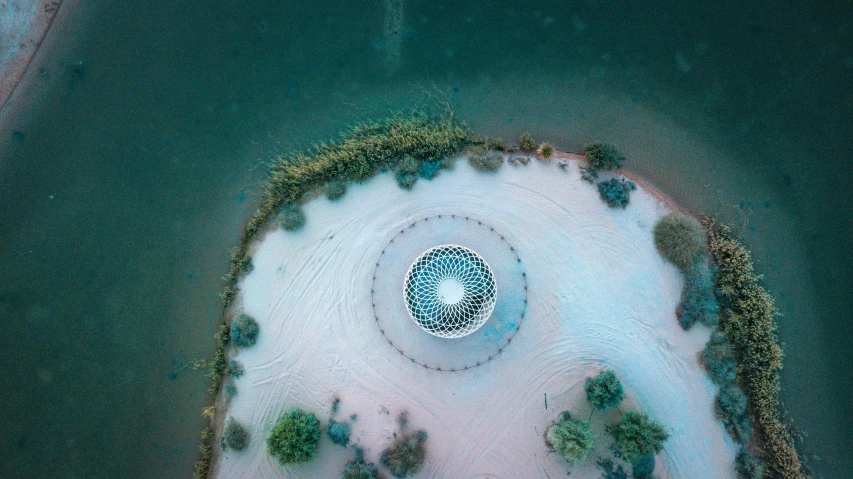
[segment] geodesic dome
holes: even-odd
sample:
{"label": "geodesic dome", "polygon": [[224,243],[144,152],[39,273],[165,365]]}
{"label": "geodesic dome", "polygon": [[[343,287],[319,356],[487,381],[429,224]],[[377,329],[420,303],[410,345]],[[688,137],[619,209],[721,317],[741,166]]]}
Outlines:
{"label": "geodesic dome", "polygon": [[497,289],[494,276],[490,268],[483,258],[473,251],[462,246],[448,244],[434,247],[421,254],[411,265],[406,275],[404,286],[404,297],[407,310],[414,321],[425,331],[435,336],[443,338],[459,338],[472,333],[481,327],[488,319],[495,307]]}

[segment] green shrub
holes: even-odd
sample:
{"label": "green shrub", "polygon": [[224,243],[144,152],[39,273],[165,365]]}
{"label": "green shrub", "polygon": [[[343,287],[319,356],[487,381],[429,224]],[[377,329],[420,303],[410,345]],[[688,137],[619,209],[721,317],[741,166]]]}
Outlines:
{"label": "green shrub", "polygon": [[494,151],[483,151],[481,152],[472,152],[468,157],[469,164],[474,168],[480,171],[487,172],[494,172],[500,169],[504,160],[503,156],[500,152]]}
{"label": "green shrub", "polygon": [[308,462],[314,455],[320,436],[320,424],[316,417],[313,413],[308,413],[298,408],[289,411],[282,416],[274,427],[271,434],[267,439],[268,453],[284,465]]}
{"label": "green shrub", "polygon": [[248,444],[250,437],[249,432],[238,422],[232,419],[227,424],[225,428],[225,433],[224,435],[227,446],[237,451],[241,451],[245,449]]}
{"label": "green shrub", "polygon": [[259,332],[259,327],[256,321],[250,315],[242,314],[232,321],[231,328],[231,339],[235,346],[243,348],[252,346],[256,343]]}
{"label": "green shrub", "polygon": [[346,194],[347,188],[346,183],[339,181],[331,181],[326,184],[324,191],[325,195],[330,201],[335,201],[341,198]]}
{"label": "green shrub", "polygon": [[662,218],[654,227],[654,240],[657,250],[663,257],[683,271],[688,271],[702,259],[706,250],[706,234],[699,222],[693,218],[679,213],[670,213]]}
{"label": "green shrub", "polygon": [[733,383],[729,383],[722,386],[715,400],[715,413],[717,417],[723,421],[726,429],[736,441],[742,444],[748,444],[752,436],[752,430],[747,417],[747,397],[739,387]]}
{"label": "green shrub", "polygon": [[342,474],[341,479],[378,479],[382,477],[379,472],[375,464],[368,462],[364,462],[363,459],[356,459],[346,464]]}
{"label": "green shrub", "polygon": [[553,146],[548,143],[542,143],[539,148],[539,153],[542,160],[546,161],[550,160],[554,152]]}
{"label": "green shrub", "polygon": [[536,144],[529,132],[524,132],[519,138],[519,146],[521,150],[526,151],[531,151],[536,148]]}
{"label": "green shrub", "polygon": [[419,429],[419,431],[401,434],[393,444],[382,452],[380,456],[380,463],[388,469],[392,475],[398,478],[403,478],[415,475],[422,467],[426,458],[426,445],[427,435],[425,431]]}
{"label": "green shrub", "polygon": [[648,455],[650,456],[645,456],[632,463],[632,471],[634,479],[653,479],[653,474],[656,464],[655,456]]}
{"label": "green shrub", "polygon": [[439,161],[424,161],[421,165],[418,173],[420,177],[424,178],[428,180],[432,180],[439,172],[442,168],[442,163]]}
{"label": "green shrub", "polygon": [[608,170],[619,169],[626,158],[618,152],[615,146],[610,144],[596,141],[588,144],[583,147],[584,153],[590,165],[593,170]]}
{"label": "green shrub", "polygon": [[293,203],[284,207],[279,215],[279,223],[282,228],[287,231],[291,231],[291,232],[300,230],[306,224],[306,219],[304,214],[298,204]]}
{"label": "green shrub", "polygon": [[645,456],[656,455],[663,447],[663,443],[670,437],[663,426],[652,420],[644,413],[633,411],[628,411],[619,423],[607,427],[607,432],[614,438],[613,453],[631,463]]}
{"label": "green shrub", "polygon": [[683,329],[687,330],[697,321],[709,327],[716,327],[719,321],[720,311],[719,301],[716,297],[712,271],[706,261],[699,261],[689,271],[685,272],[685,281],[682,292],[681,301],[677,310],[677,316]]}
{"label": "green shrub", "polygon": [[612,179],[598,183],[598,188],[601,199],[610,207],[620,207],[624,208],[630,203],[630,192],[636,189],[636,185],[632,181],[621,178],[620,179],[612,178]]}
{"label": "green shrub", "polygon": [[233,398],[237,396],[238,392],[237,388],[236,383],[233,379],[228,379],[223,386],[223,390],[226,396]]}
{"label": "green shrub", "polygon": [[760,459],[751,455],[746,450],[741,450],[736,457],[735,468],[737,473],[738,479],[763,479],[765,476],[766,464]]}
{"label": "green shrub", "polygon": [[349,423],[343,422],[338,422],[331,418],[327,427],[327,434],[332,441],[334,443],[344,447],[348,445],[350,439],[351,431]]}
{"label": "green shrub", "polygon": [[238,361],[233,359],[228,362],[228,370],[231,376],[235,378],[241,377],[245,372],[243,365]]}
{"label": "green shrub", "polygon": [[780,420],[778,396],[780,389],[779,372],[782,366],[782,351],[778,344],[775,319],[778,314],[772,297],[759,283],[759,276],[755,273],[750,254],[744,246],[730,235],[729,230],[722,226],[711,227],[709,247],[718,269],[717,278],[717,290],[728,292],[727,309],[720,322],[720,327],[727,335],[740,359],[738,376],[749,399],[750,414],[761,434],[761,440],[767,453],[770,468],[783,479],[802,479],[808,477],[804,471],[789,430]]}
{"label": "green shrub", "polygon": [[589,428],[589,423],[582,421],[572,419],[568,412],[561,413],[560,421],[552,425],[548,430],[546,434],[546,440],[555,451],[563,457],[571,464],[583,461],[594,446],[594,434]]}
{"label": "green shrub", "polygon": [[713,383],[720,385],[734,381],[736,378],[737,361],[735,357],[733,348],[726,335],[722,331],[714,330],[710,339],[700,356],[701,363],[705,368]]}
{"label": "green shrub", "polygon": [[605,410],[611,407],[615,407],[619,405],[622,399],[624,392],[623,387],[613,371],[609,370],[604,370],[593,378],[587,378],[585,384],[585,389],[587,398],[594,408],[601,410]]}
{"label": "green shrub", "polygon": [[628,479],[628,475],[625,471],[622,465],[616,464],[613,460],[601,458],[596,463],[603,473],[602,479]]}

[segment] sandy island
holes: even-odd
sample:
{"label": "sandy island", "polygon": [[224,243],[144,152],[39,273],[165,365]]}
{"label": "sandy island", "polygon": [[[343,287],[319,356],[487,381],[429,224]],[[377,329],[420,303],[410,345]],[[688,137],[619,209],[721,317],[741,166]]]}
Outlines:
{"label": "sandy island", "polygon": [[[411,425],[429,433],[427,461],[418,478],[565,478],[567,463],[544,446],[543,433],[560,412],[567,409],[585,418],[591,413],[583,391],[584,380],[606,367],[615,371],[625,387],[627,397],[620,410],[641,409],[666,426],[671,435],[657,461],[656,478],[733,478],[736,446],[712,412],[716,389],[696,359],[711,332],[701,325],[684,332],[674,316],[683,284],[682,274],[655,251],[652,230],[657,220],[672,210],[672,204],[642,183],[626,209],[606,207],[596,188],[580,179],[581,157],[561,154],[550,162],[504,167],[496,173],[481,173],[459,160],[454,172],[443,172],[432,181],[420,180],[410,192],[399,188],[391,175],[384,174],[363,184],[352,184],[343,200],[334,203],[322,197],[303,205],[308,224],[296,234],[272,229],[252,248],[254,270],[243,279],[233,311],[254,315],[262,330],[257,344],[234,355],[246,367],[225,414],[247,426],[253,436],[246,451],[219,450],[212,478],[280,477],[335,478],[353,454],[323,436],[313,461],[283,468],[267,453],[265,440],[280,414],[296,406],[315,412],[324,426],[331,415],[332,397],[340,397],[339,420],[354,414],[352,442],[365,449],[365,458],[375,462],[397,429],[395,418],[402,409],[409,412]],[[400,230],[423,217],[452,214],[481,219],[503,235],[523,261],[530,293],[524,321],[509,345],[492,360],[470,370],[455,373],[426,369],[406,359],[384,338],[377,325],[371,301],[372,276],[381,251]],[[619,411],[593,415],[592,425],[600,437],[589,459],[571,470],[571,477],[599,478],[596,457],[609,457],[610,440],[603,434],[603,424],[618,420]],[[396,312],[400,321],[411,321],[404,310]]]}

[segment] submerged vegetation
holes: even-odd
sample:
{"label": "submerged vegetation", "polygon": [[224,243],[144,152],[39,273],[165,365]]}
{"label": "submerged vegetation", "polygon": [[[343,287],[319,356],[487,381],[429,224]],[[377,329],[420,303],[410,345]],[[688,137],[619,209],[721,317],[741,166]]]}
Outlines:
{"label": "submerged vegetation", "polygon": [[314,413],[308,413],[296,407],[284,414],[277,422],[267,440],[268,452],[283,465],[296,464],[306,462],[313,458],[320,436],[320,424]]}

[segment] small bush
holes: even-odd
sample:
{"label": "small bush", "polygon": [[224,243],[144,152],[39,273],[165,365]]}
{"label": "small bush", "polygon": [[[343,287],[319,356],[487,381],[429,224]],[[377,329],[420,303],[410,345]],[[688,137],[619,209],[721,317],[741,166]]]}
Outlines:
{"label": "small bush", "polygon": [[327,427],[327,435],[332,441],[334,443],[344,447],[348,445],[350,439],[351,431],[349,423],[343,422],[338,422],[331,418]]}
{"label": "small bush", "polygon": [[479,152],[470,154],[468,158],[469,164],[477,170],[485,172],[494,172],[500,169],[504,160],[503,156],[500,152],[494,151],[487,151],[485,152]]}
{"label": "small bush", "polygon": [[648,455],[650,456],[645,456],[632,463],[632,470],[634,479],[652,479],[654,470],[656,465],[656,461],[654,456]]}
{"label": "small bush", "polygon": [[597,460],[596,465],[602,470],[603,474],[602,479],[628,479],[628,475],[622,466],[609,459],[602,459]]}
{"label": "small bush", "polygon": [[380,459],[380,463],[390,471],[392,475],[398,478],[403,478],[411,476],[417,473],[421,469],[426,458],[426,445],[427,435],[425,431],[419,429],[419,431],[403,434],[388,448],[381,453]]}
{"label": "small bush", "polygon": [[623,387],[613,371],[605,370],[599,373],[595,378],[587,378],[585,384],[585,389],[588,401],[592,404],[594,408],[601,410],[605,410],[609,408],[618,406],[622,399],[624,392]]}
{"label": "small bush", "polygon": [[715,400],[715,413],[718,418],[722,420],[727,430],[735,440],[742,444],[747,444],[750,440],[752,436],[752,430],[747,417],[747,398],[741,388],[731,383],[722,386]]}
{"label": "small bush", "polygon": [[238,360],[233,359],[229,361],[228,368],[229,372],[232,377],[237,378],[241,377],[245,372],[243,365]]}
{"label": "small bush", "polygon": [[331,181],[326,184],[324,189],[325,195],[330,201],[335,201],[343,197],[347,191],[347,187],[345,183],[340,181]]}
{"label": "small bush", "polygon": [[320,424],[316,417],[313,413],[308,413],[300,409],[296,408],[289,411],[279,419],[267,440],[268,452],[283,465],[303,463],[309,461],[314,455],[320,436]]}
{"label": "small bush", "polygon": [[419,173],[422,164],[412,156],[406,156],[396,164],[394,168],[396,180],[400,187],[407,190],[411,189],[417,181]]}
{"label": "small bush", "polygon": [[737,473],[738,479],[763,479],[765,475],[766,466],[763,460],[753,456],[744,450],[741,450],[736,457],[735,468]]}
{"label": "small bush", "polygon": [[630,203],[630,192],[636,189],[636,185],[631,181],[623,178],[619,179],[614,178],[606,181],[598,182],[598,188],[601,199],[610,207],[620,207],[624,208]]}
{"label": "small bush", "polygon": [[250,437],[249,432],[238,422],[234,420],[230,420],[225,427],[225,441],[228,447],[237,451],[241,451],[245,449],[248,444]]}
{"label": "small bush", "polygon": [[548,143],[542,143],[539,148],[539,154],[542,160],[546,161],[550,160],[554,152],[553,146]]}
{"label": "small bush", "polygon": [[610,144],[596,141],[583,146],[583,150],[592,170],[608,170],[619,169],[626,158],[618,152],[615,146]]}
{"label": "small bush", "polygon": [[363,461],[363,459],[357,459],[347,463],[344,468],[341,479],[378,479],[382,477],[379,472],[375,464]]}
{"label": "small bush", "polygon": [[710,339],[700,356],[701,362],[705,368],[711,380],[716,384],[721,385],[734,381],[736,378],[737,361],[734,355],[734,350],[725,333],[716,329],[712,334]]}
{"label": "small bush", "polygon": [[589,423],[577,420],[572,420],[568,412],[564,412],[561,416],[560,421],[552,425],[548,430],[546,434],[546,440],[555,451],[563,457],[571,464],[583,461],[594,446],[594,434],[589,428]]}
{"label": "small bush", "polygon": [[421,165],[419,172],[419,176],[428,180],[432,180],[439,172],[442,168],[442,163],[439,161],[424,161]]}
{"label": "small bush", "polygon": [[690,328],[697,320],[708,327],[716,327],[719,321],[720,311],[719,302],[716,295],[712,269],[706,262],[700,260],[692,269],[685,273],[685,281],[677,314],[680,324],[685,330]]}
{"label": "small bush", "polygon": [[489,149],[498,151],[502,151],[506,150],[506,145],[505,143],[502,139],[498,138],[494,138],[496,139],[491,139],[487,144]]}
{"label": "small bush", "polygon": [[521,150],[526,151],[531,151],[535,149],[536,145],[534,140],[529,132],[524,132],[519,138],[519,146]]}
{"label": "small bush", "polygon": [[688,271],[696,265],[704,256],[706,249],[706,234],[699,222],[693,218],[679,213],[672,213],[665,216],[654,226],[654,240],[656,248],[663,257],[683,271]]}
{"label": "small bush", "polygon": [[256,321],[250,316],[245,314],[241,314],[231,323],[231,339],[235,346],[243,348],[252,346],[256,343],[259,332],[259,327]]}
{"label": "small bush", "polygon": [[227,397],[237,397],[238,391],[235,381],[231,379],[224,383],[223,390]]}
{"label": "small bush", "polygon": [[633,411],[628,411],[619,423],[607,427],[607,432],[614,438],[613,453],[631,463],[645,456],[653,456],[662,450],[663,444],[669,436],[663,426],[652,420],[644,413]]}
{"label": "small bush", "polygon": [[580,170],[582,180],[592,184],[597,180],[598,176],[597,172],[593,168],[581,167]]}
{"label": "small bush", "polygon": [[306,219],[304,214],[298,204],[293,203],[284,207],[279,215],[279,223],[282,228],[287,231],[291,231],[291,232],[300,230],[306,224]]}

